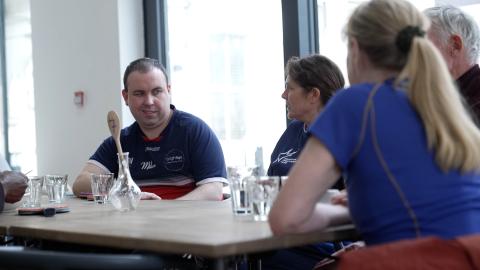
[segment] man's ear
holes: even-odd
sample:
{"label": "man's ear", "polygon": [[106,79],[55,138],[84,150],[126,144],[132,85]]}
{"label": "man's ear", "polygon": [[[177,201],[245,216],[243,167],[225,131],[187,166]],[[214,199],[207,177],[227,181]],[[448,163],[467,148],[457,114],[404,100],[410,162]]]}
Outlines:
{"label": "man's ear", "polygon": [[170,104],[171,104],[172,100],[171,88],[170,84],[167,84],[167,89],[166,87],[168,95]]}
{"label": "man's ear", "polygon": [[128,106],[128,91],[127,89],[123,89],[122,92],[122,96],[125,102],[125,105]]}
{"label": "man's ear", "polygon": [[450,54],[453,56],[460,52],[464,49],[463,41],[461,37],[458,35],[455,34],[450,37],[450,42],[449,40],[450,46]]}

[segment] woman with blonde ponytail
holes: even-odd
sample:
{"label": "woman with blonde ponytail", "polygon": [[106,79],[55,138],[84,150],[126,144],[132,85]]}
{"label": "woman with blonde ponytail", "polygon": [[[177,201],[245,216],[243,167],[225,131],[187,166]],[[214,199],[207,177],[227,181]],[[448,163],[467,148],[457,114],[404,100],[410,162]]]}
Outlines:
{"label": "woman with blonde ponytail", "polygon": [[[347,24],[345,33],[348,41],[347,67],[351,87],[333,97],[322,113],[310,126],[310,138],[293,168],[270,213],[269,222],[274,234],[282,234],[316,230],[352,220],[368,245],[426,236],[449,238],[480,233],[480,133],[468,113],[440,54],[426,36],[430,24],[427,18],[410,3],[403,0],[372,0],[361,5],[353,12]],[[348,194],[348,206],[337,204],[317,204],[318,200],[343,172],[345,174]]]}

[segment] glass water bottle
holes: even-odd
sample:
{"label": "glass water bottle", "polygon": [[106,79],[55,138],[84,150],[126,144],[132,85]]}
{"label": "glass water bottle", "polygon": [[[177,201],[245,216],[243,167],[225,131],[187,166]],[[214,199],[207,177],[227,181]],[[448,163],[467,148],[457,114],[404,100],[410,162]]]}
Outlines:
{"label": "glass water bottle", "polygon": [[124,152],[122,159],[118,154],[118,163],[119,165],[118,176],[114,184],[109,193],[109,197],[112,204],[117,210],[122,211],[126,211],[135,210],[140,200],[141,196],[141,192],[140,188],[136,185],[131,176],[129,169],[129,161],[128,152]]}

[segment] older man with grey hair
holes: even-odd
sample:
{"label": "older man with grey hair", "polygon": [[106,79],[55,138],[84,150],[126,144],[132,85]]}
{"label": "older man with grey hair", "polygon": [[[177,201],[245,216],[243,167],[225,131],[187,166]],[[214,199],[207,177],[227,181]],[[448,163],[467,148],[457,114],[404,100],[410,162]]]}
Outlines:
{"label": "older man with grey hair", "polygon": [[446,62],[452,77],[457,80],[458,87],[463,95],[475,116],[478,124],[480,119],[480,69],[477,60],[479,55],[480,39],[480,35],[479,28],[473,18],[458,8],[448,5],[446,6],[440,6],[429,8],[424,11],[425,15],[430,18],[432,24],[428,32],[429,39],[433,42],[440,51]]}

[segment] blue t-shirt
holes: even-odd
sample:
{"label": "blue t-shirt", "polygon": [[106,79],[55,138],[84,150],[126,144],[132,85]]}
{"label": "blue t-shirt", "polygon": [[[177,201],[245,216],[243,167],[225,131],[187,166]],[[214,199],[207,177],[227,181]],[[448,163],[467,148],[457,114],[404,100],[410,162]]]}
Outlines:
{"label": "blue t-shirt", "polygon": [[[213,132],[201,119],[182,111],[177,110],[172,106],[174,110],[171,120],[158,139],[152,140],[146,139],[137,122],[121,131],[120,140],[124,152],[129,152],[131,176],[140,187],[169,185],[167,186],[184,186],[194,184],[202,184],[210,182],[222,182],[226,184],[226,170],[223,153],[219,141]],[[113,137],[108,137],[90,158],[89,162],[116,174],[118,173],[117,149]]]}
{"label": "blue t-shirt", "polygon": [[365,135],[362,144],[360,136],[364,111],[369,94],[374,86],[370,84],[359,84],[338,93],[329,103],[311,127],[310,132],[324,144],[346,175],[350,213],[357,228],[368,244],[374,244],[415,237],[413,222],[377,157],[372,140],[372,120],[374,120],[377,140],[386,163],[416,215],[422,236],[432,235],[448,238],[480,232],[480,175],[473,173],[462,174],[455,170],[443,172],[436,163],[433,151],[428,150],[426,135],[421,119],[410,103],[405,91],[393,88],[391,79],[384,83],[373,98],[373,110],[368,116]]}
{"label": "blue t-shirt", "polygon": [[308,138],[308,133],[304,131],[304,123],[297,120],[293,120],[282,135],[276,145],[271,155],[271,162],[266,175],[283,176],[287,176],[289,171],[296,161]]}
{"label": "blue t-shirt", "polygon": [[[289,124],[277,143],[271,155],[271,162],[266,175],[273,176],[287,176],[291,168],[292,168],[306,143],[310,135],[305,130],[303,121],[293,120]],[[341,177],[332,188],[337,189],[345,189],[344,183]]]}

